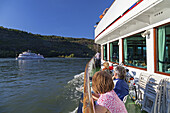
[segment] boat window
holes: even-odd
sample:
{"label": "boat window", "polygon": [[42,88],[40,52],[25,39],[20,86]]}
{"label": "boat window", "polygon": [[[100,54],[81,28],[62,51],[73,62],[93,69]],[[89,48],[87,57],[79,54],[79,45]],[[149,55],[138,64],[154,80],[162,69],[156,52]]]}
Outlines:
{"label": "boat window", "polygon": [[103,60],[107,60],[107,44],[103,46]]}
{"label": "boat window", "polygon": [[170,24],[163,26],[157,28],[157,59],[158,57],[157,62],[157,71],[159,72],[170,73]]}
{"label": "boat window", "polygon": [[137,33],[139,34],[136,34],[132,36],[126,38],[125,37],[123,46],[124,48],[124,64],[130,66],[141,68],[147,69],[145,68],[147,68],[146,57],[146,49],[147,51],[146,44],[146,39],[141,36],[141,33]]}
{"label": "boat window", "polygon": [[110,61],[112,62],[119,63],[119,47],[118,42],[120,41],[113,41],[115,42],[111,42],[110,45]]}

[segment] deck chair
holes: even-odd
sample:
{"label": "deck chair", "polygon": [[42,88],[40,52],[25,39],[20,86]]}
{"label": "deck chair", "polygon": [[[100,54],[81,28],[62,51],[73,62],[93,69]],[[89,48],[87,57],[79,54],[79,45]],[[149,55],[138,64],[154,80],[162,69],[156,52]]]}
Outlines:
{"label": "deck chair", "polygon": [[127,100],[128,96],[127,94],[123,99],[123,103],[125,104]]}
{"label": "deck chair", "polygon": [[146,73],[144,73],[142,72],[139,77],[138,88],[137,95],[137,99],[138,101],[142,101],[144,97],[144,94],[147,82],[148,82],[148,79],[152,76],[150,74]]}

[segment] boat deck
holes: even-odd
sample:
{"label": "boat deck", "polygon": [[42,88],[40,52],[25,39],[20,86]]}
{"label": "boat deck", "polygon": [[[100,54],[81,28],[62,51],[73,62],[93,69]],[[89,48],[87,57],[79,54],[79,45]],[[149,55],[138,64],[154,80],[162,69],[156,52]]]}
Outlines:
{"label": "boat deck", "polygon": [[[129,113],[148,113],[145,111],[141,110],[141,106],[136,104],[130,97],[129,95],[126,101],[125,106],[128,112]],[[91,77],[95,74],[94,73],[100,70],[100,68],[96,68],[98,69],[93,69],[90,75]]]}
{"label": "boat deck", "polygon": [[142,111],[141,108],[142,107],[136,104],[135,103],[130,97],[129,95],[125,104],[126,110],[127,108],[128,113],[148,113],[146,111]]}

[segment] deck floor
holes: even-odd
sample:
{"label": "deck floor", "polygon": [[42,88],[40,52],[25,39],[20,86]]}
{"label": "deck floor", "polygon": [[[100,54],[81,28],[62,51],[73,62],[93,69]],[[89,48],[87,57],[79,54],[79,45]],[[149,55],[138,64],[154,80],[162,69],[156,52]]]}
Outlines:
{"label": "deck floor", "polygon": [[135,103],[130,97],[129,95],[125,104],[126,110],[127,108],[128,113],[148,113],[145,111],[141,111],[141,106],[135,104]]}

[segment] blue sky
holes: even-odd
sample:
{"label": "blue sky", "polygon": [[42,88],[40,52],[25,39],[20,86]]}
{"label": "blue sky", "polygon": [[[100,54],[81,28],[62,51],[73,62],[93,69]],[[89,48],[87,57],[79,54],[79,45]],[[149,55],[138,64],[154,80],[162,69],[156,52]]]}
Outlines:
{"label": "blue sky", "polygon": [[112,5],[113,0],[0,0],[0,26],[6,27],[7,28],[11,28],[25,31],[30,32],[34,34],[48,35],[52,35],[68,37],[79,38],[85,38],[94,39],[94,27],[95,23],[99,21],[99,17],[103,12],[106,8],[110,7],[111,3]]}

